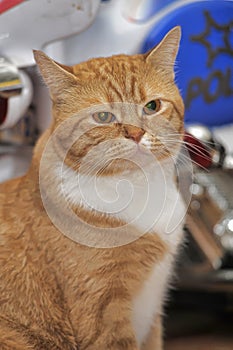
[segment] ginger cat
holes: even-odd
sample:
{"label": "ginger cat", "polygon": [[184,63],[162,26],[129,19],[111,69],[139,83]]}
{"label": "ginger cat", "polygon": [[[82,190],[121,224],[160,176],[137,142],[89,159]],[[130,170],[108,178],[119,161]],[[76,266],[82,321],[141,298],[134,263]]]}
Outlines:
{"label": "ginger cat", "polygon": [[[158,45],[146,55],[120,55],[107,58],[98,58],[70,67],[56,63],[42,52],[35,51],[35,58],[44,80],[48,86],[53,104],[53,123],[37,142],[30,168],[25,176],[0,184],[0,195],[1,279],[0,286],[0,350],[52,349],[76,350],[159,350],[163,348],[161,319],[164,299],[173,269],[175,257],[183,235],[184,207],[178,193],[174,173],[174,162],[182,142],[184,105],[174,81],[174,63],[180,42],[180,27],[174,27]],[[119,178],[128,180],[121,182],[127,205],[117,209],[110,193]],[[146,204],[145,185],[152,189],[153,195],[148,194],[148,204],[142,214],[142,204]],[[135,186],[135,197],[129,200],[128,181]],[[95,184],[105,197],[99,198],[95,190]],[[166,225],[170,221],[172,234],[166,233]],[[63,189],[60,188],[60,169],[64,170],[62,175]],[[67,201],[71,212],[64,212]],[[78,188],[77,178],[85,184]],[[93,173],[97,183],[91,183]],[[80,138],[73,135],[78,129]],[[65,123],[72,119],[74,124]],[[164,203],[162,192],[166,194]],[[146,181],[141,170],[146,174]]]}

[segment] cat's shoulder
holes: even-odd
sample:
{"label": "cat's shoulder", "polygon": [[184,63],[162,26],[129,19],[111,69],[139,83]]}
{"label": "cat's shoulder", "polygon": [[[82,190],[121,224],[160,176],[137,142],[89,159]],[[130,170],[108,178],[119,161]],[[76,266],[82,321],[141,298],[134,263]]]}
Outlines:
{"label": "cat's shoulder", "polygon": [[4,204],[4,202],[8,202],[15,194],[16,193],[19,186],[19,184],[21,180],[21,178],[14,178],[16,179],[11,179],[6,181],[2,183],[0,183],[0,207],[1,209]]}

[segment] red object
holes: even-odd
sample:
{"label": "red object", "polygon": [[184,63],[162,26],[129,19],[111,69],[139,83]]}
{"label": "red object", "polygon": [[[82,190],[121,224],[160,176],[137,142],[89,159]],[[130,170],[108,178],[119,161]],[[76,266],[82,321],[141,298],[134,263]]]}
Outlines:
{"label": "red object", "polygon": [[186,132],[184,138],[185,144],[189,152],[189,153],[191,160],[201,167],[208,168],[212,165],[212,160],[211,153],[207,148],[205,145],[192,135]]}
{"label": "red object", "polygon": [[16,6],[25,1],[26,0],[0,0],[0,14],[1,14],[6,11]]}
{"label": "red object", "polygon": [[0,97],[0,125],[5,121],[7,112],[7,99],[3,98]]}

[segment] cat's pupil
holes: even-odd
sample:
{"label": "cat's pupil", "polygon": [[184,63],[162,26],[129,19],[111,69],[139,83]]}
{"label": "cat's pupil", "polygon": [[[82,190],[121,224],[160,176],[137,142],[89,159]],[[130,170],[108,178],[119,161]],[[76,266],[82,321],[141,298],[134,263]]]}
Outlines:
{"label": "cat's pupil", "polygon": [[143,109],[144,114],[151,115],[155,113],[160,109],[161,103],[159,99],[155,100],[152,100],[145,105]]}
{"label": "cat's pupil", "polygon": [[151,110],[155,111],[157,106],[155,101],[153,100],[154,101],[150,101],[146,106],[146,108],[147,108]]}
{"label": "cat's pupil", "polygon": [[109,113],[107,112],[100,112],[98,115],[100,120],[102,121],[106,121],[109,117]]}

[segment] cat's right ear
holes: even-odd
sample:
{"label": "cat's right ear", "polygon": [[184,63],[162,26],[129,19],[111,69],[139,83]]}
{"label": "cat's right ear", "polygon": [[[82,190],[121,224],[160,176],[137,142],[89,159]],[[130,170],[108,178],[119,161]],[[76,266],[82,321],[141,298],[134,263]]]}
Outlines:
{"label": "cat's right ear", "polygon": [[72,68],[64,65],[59,64],[51,59],[44,53],[41,51],[35,50],[33,51],[35,60],[38,66],[44,81],[50,90],[50,94],[51,98],[55,101],[62,93],[73,86],[77,85],[77,81],[76,77],[72,73]]}
{"label": "cat's right ear", "polygon": [[151,63],[154,67],[158,68],[162,68],[163,70],[169,74],[171,74],[174,79],[174,66],[176,57],[178,52],[180,40],[181,38],[181,28],[180,26],[176,26],[168,32],[159,44],[145,55],[146,59],[146,61]]}

